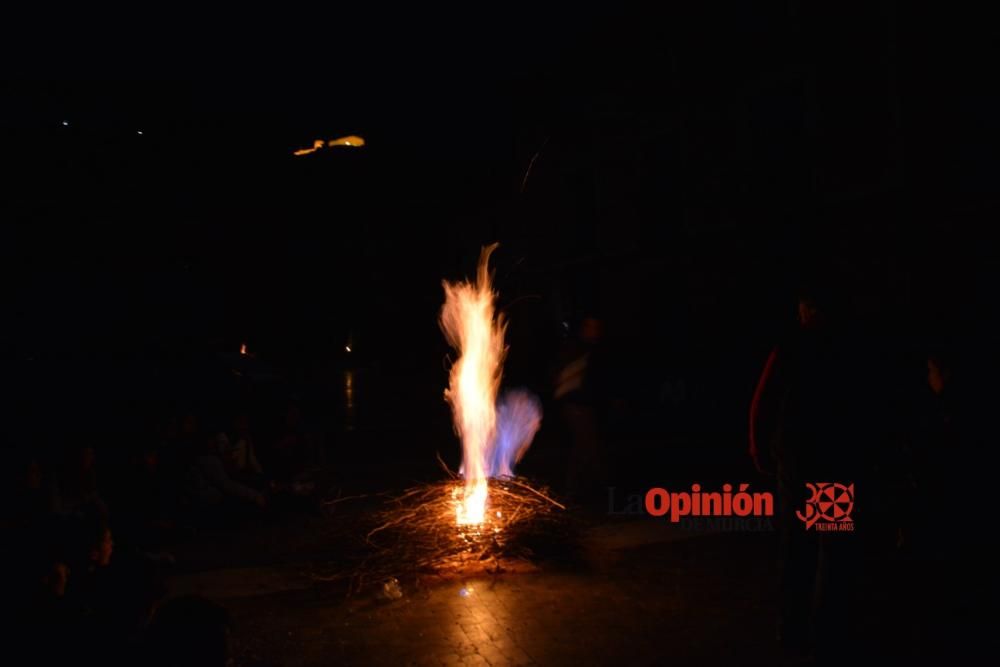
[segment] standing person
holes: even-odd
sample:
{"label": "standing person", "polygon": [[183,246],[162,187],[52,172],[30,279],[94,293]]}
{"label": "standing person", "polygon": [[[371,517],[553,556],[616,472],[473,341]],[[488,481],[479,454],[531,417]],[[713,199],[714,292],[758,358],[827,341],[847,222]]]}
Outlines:
{"label": "standing person", "polygon": [[816,629],[834,618],[841,631],[850,615],[846,599],[854,587],[857,539],[853,533],[826,533],[808,529],[795,513],[803,510],[811,495],[806,483],[831,482],[860,485],[863,472],[858,454],[866,445],[869,427],[864,420],[866,402],[861,391],[866,379],[830,295],[813,288],[802,291],[798,301],[798,328],[788,340],[772,349],[755,392],[750,411],[750,454],[758,470],[776,476],[784,554],[779,605],[778,633],[780,642],[791,650],[808,651]]}
{"label": "standing person", "polygon": [[992,420],[995,409],[990,401],[984,405],[985,392],[974,386],[968,363],[953,351],[937,350],[927,356],[927,402],[923,404],[914,439],[913,497],[903,540],[907,553],[911,556],[912,580],[922,579],[920,604],[904,612],[914,614],[913,632],[921,641],[921,655],[952,661],[956,654],[974,654],[990,634],[987,617],[980,612],[990,599],[994,553],[990,534],[982,530],[983,520],[977,509],[989,506],[988,492],[992,488],[990,467],[983,464],[987,457],[982,447],[991,441],[982,436],[990,429],[981,419]]}
{"label": "standing person", "polygon": [[263,471],[258,459],[249,417],[246,413],[241,412],[234,417],[232,431],[232,436],[229,440],[229,446],[225,454],[226,462],[234,477],[241,481],[248,482],[259,481],[263,475]]}
{"label": "standing person", "polygon": [[566,341],[559,353],[557,370],[555,375],[553,395],[560,405],[560,410],[571,438],[571,450],[566,484],[568,495],[580,498],[596,492],[603,476],[603,459],[598,427],[598,413],[602,387],[598,374],[595,370],[595,360],[603,334],[603,324],[598,318],[589,316],[582,321],[577,337]]}

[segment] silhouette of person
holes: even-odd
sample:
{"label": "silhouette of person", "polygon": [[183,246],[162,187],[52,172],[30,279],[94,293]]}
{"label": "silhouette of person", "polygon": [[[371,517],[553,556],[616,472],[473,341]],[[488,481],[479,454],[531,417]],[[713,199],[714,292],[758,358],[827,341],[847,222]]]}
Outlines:
{"label": "silhouette of person", "polygon": [[848,614],[846,599],[852,589],[855,561],[853,553],[858,541],[852,536],[809,529],[795,513],[804,509],[812,494],[806,484],[824,482],[852,484],[862,472],[857,451],[865,446],[865,401],[858,386],[864,382],[860,362],[842,325],[832,298],[818,288],[803,289],[798,300],[798,327],[792,336],[771,351],[753,397],[750,413],[750,454],[758,470],[777,477],[780,523],[782,530],[783,558],[779,602],[778,638],[787,649],[807,651],[815,638],[815,629],[830,621],[841,629]]}
{"label": "silhouette of person", "polygon": [[595,353],[603,336],[603,326],[600,320],[594,317],[587,317],[582,321],[577,338],[568,340],[559,352],[558,367],[555,375],[553,396],[559,403],[562,415],[571,437],[571,449],[567,482],[567,491],[570,496],[583,496],[595,491],[603,474],[603,465],[597,415],[601,398],[601,381],[595,369]]}

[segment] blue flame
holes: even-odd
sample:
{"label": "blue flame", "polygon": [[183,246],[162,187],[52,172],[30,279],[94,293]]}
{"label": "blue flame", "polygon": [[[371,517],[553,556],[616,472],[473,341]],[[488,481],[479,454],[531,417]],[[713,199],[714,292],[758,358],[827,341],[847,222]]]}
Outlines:
{"label": "blue flame", "polygon": [[489,477],[513,476],[514,465],[519,462],[529,447],[541,424],[542,408],[539,399],[527,390],[518,389],[506,392],[499,400],[497,405],[495,438],[487,458],[487,473]]}

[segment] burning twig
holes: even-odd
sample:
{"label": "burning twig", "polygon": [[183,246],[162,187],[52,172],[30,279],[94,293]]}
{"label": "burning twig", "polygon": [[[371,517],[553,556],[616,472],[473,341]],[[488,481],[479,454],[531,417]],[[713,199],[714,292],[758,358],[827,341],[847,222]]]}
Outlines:
{"label": "burning twig", "polygon": [[415,579],[423,575],[444,575],[478,569],[494,575],[504,571],[502,562],[531,559],[540,543],[552,544],[571,533],[564,505],[550,497],[547,489],[540,489],[523,479],[504,478],[490,481],[490,492],[486,520],[479,525],[455,525],[455,506],[461,490],[461,480],[454,479],[413,487],[392,498],[371,514],[372,526],[365,534],[366,556],[352,568],[329,576],[316,576],[317,581],[347,581],[349,595],[363,589],[367,583],[383,581],[392,577]]}
{"label": "burning twig", "polygon": [[451,470],[446,463],[442,458],[439,452],[435,453],[438,462],[446,474],[452,479],[455,479],[459,476]]}
{"label": "burning twig", "polygon": [[562,510],[566,510],[566,507],[562,504],[554,500],[548,496],[533,488],[512,478],[511,478],[506,481],[537,495]]}
{"label": "burning twig", "polygon": [[368,494],[361,494],[359,495],[355,495],[342,497],[338,497],[333,499],[327,500],[322,501],[321,505],[330,506],[338,504],[349,500],[353,500],[367,498],[371,496]]}

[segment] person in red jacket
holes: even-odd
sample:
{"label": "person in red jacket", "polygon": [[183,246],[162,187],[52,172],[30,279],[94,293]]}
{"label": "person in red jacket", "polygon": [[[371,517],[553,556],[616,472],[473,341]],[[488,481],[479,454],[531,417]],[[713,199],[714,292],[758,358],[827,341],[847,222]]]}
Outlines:
{"label": "person in red jacket", "polygon": [[834,544],[796,518],[796,510],[804,510],[808,495],[807,483],[828,482],[853,483],[860,469],[857,464],[856,445],[863,437],[865,362],[832,313],[831,300],[822,291],[803,291],[798,302],[798,326],[794,334],[770,351],[751,403],[749,430],[750,455],[757,469],[776,478],[784,553],[779,601],[778,637],[785,647],[794,650],[808,650],[824,620],[840,616],[848,584],[842,584],[853,568],[853,554],[844,552],[845,538]]}
{"label": "person in red jacket", "polygon": [[772,475],[776,473],[775,449],[782,404],[789,388],[791,364],[796,363],[792,358],[799,350],[801,339],[811,337],[827,328],[827,316],[815,299],[805,291],[799,298],[797,316],[800,334],[797,340],[788,344],[775,346],[769,354],[752,399],[749,429],[749,453],[758,471]]}

